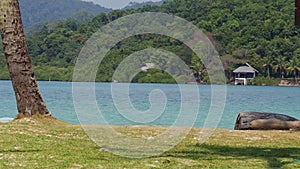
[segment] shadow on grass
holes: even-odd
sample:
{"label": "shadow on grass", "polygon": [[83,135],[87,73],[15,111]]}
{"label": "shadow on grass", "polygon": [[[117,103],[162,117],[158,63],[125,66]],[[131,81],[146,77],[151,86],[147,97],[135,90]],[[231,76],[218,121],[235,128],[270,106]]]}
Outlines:
{"label": "shadow on grass", "polygon": [[28,153],[35,152],[39,152],[42,150],[18,150],[15,149],[11,150],[0,150],[0,153]]}
{"label": "shadow on grass", "polygon": [[[197,144],[188,146],[185,150],[172,151],[165,154],[165,155],[170,157],[184,158],[196,160],[239,160],[258,159],[262,159],[268,162],[268,168],[280,168],[288,164],[293,162],[292,159],[296,160],[300,158],[300,148],[287,148],[255,147],[235,147],[215,145],[203,144]],[[287,158],[292,160],[288,161],[281,161],[280,158]]]}

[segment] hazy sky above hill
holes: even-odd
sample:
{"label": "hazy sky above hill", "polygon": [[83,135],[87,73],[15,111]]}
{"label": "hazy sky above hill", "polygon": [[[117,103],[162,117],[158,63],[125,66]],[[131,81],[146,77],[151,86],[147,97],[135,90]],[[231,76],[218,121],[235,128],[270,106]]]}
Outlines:
{"label": "hazy sky above hill", "polygon": [[119,9],[124,7],[130,3],[131,2],[141,2],[154,1],[152,2],[161,1],[159,0],[82,0],[85,1],[91,1],[104,7],[108,8]]}

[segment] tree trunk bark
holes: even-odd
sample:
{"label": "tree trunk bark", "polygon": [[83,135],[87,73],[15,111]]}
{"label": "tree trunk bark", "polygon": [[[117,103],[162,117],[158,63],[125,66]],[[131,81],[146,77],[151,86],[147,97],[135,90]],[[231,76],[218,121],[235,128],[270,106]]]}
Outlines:
{"label": "tree trunk bark", "polygon": [[4,51],[10,75],[15,93],[19,114],[26,116],[31,116],[35,114],[50,115],[50,113],[47,108],[43,100],[36,81],[29,54],[25,38],[21,17],[18,0],[0,0],[1,8],[1,14],[0,18],[1,34]]}

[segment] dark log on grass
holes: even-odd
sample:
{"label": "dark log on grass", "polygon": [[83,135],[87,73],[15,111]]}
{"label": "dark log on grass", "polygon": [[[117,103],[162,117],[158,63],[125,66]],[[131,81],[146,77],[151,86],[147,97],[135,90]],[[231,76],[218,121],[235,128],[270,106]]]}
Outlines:
{"label": "dark log on grass", "polygon": [[235,130],[283,130],[296,129],[300,129],[300,122],[298,119],[285,115],[281,114],[269,113],[249,112],[242,112],[241,114],[240,112],[236,120],[235,126]]}
{"label": "dark log on grass", "polygon": [[252,130],[292,130],[300,130],[300,121],[285,121],[274,119],[260,119],[258,120],[253,120],[250,124]]}

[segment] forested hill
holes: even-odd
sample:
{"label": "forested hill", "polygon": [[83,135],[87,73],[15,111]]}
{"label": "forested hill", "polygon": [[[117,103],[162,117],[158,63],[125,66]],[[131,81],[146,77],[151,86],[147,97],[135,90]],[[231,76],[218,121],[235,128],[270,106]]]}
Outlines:
{"label": "forested hill", "polygon": [[[247,62],[254,67],[259,70],[261,77],[266,79],[279,78],[290,78],[292,79],[300,74],[300,28],[294,27],[294,0],[181,0],[165,1],[161,6],[145,6],[139,9],[119,10],[112,11],[108,14],[100,14],[87,24],[79,24],[72,21],[68,21],[57,24],[53,27],[46,26],[34,36],[28,38],[29,47],[37,75],[40,80],[54,79],[57,80],[71,80],[72,70],[77,56],[85,41],[102,26],[120,17],[138,12],[149,11],[170,13],[186,19],[194,24],[205,32],[215,44],[223,62],[228,80],[232,80],[232,71],[240,65]],[[202,82],[209,82],[205,68],[196,58],[191,51],[187,49],[182,43],[170,38],[151,35],[144,35],[130,38],[123,41],[108,54],[99,67],[97,81],[111,81],[112,74],[122,59],[127,56],[135,52],[149,47],[165,49],[175,53],[183,58],[190,66],[196,78]],[[138,82],[152,82],[158,79],[164,79],[164,82],[174,82],[164,72],[151,72],[139,74],[134,80]],[[0,78],[7,78],[7,74],[0,72]],[[1,57],[0,64],[4,62]]]}
{"label": "forested hill", "polygon": [[95,16],[99,14],[101,12],[106,12],[106,13],[110,11],[110,9],[105,8],[95,4],[91,2],[86,2],[79,0],[19,0],[22,17],[23,23],[24,23],[24,27],[27,28],[38,23],[42,22],[46,22],[53,21],[64,18],[69,18],[77,14],[84,11],[94,15]]}
{"label": "forested hill", "polygon": [[168,0],[160,0],[162,1],[155,2],[151,1],[141,2],[142,3],[134,2],[130,2],[129,5],[128,5],[124,8],[123,9],[123,10],[132,9],[136,9],[141,8],[147,5],[154,6],[160,6],[166,1]]}

